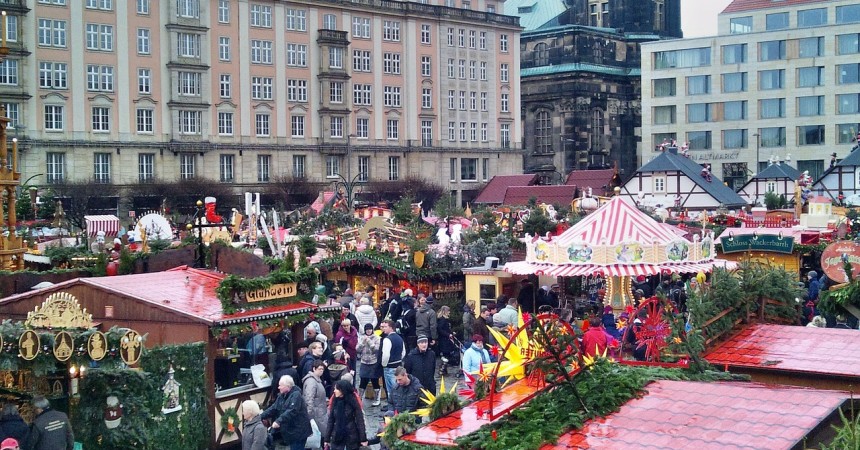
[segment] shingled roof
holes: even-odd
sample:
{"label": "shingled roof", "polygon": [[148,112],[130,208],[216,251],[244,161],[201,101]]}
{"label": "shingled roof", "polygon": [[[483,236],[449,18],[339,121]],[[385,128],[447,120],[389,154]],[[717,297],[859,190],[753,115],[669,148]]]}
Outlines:
{"label": "shingled roof", "polygon": [[689,158],[669,151],[664,151],[658,156],[637,170],[637,173],[670,172],[680,171],[720,203],[728,207],[745,205],[748,203],[733,190],[725,185],[719,178],[712,176],[710,182],[704,179],[701,175],[702,166],[696,163]]}
{"label": "shingled roof", "polygon": [[537,182],[538,174],[520,174],[518,175],[497,175],[492,178],[473,202],[476,204],[502,204],[504,200],[508,187],[513,186],[532,186]]}
{"label": "shingled roof", "polygon": [[758,179],[762,180],[769,179],[785,179],[798,180],[800,176],[800,172],[792,166],[784,163],[772,164],[752,177],[752,179]]}

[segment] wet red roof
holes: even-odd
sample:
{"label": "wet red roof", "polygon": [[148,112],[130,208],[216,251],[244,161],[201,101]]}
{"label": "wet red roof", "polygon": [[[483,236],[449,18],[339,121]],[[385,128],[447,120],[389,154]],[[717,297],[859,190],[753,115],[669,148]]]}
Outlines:
{"label": "wet red roof", "polygon": [[674,381],[656,381],[646,387],[647,393],[644,397],[626,402],[617,413],[587,422],[582,429],[562,435],[557,443],[544,445],[540,450],[563,449],[692,449],[700,450],[757,449],[790,449],[801,443],[807,435],[848,399],[848,392],[819,390],[784,386],[772,386],[753,383],[709,383]]}
{"label": "wet red roof", "polygon": [[492,178],[473,202],[476,204],[501,204],[505,197],[506,190],[511,186],[532,186],[537,180],[538,176],[535,174],[522,174],[520,175],[497,175]]}
{"label": "wet red roof", "polygon": [[591,187],[592,194],[602,196],[609,194],[607,190],[615,173],[615,169],[601,169],[599,170],[576,170],[571,172],[568,176],[565,183],[567,185],[574,185],[584,191]]}
{"label": "wet red roof", "polygon": [[857,330],[790,326],[780,325],[755,324],[746,328],[736,335],[710,350],[704,357],[711,363],[720,366],[756,368],[777,371],[785,371],[848,377],[860,377],[860,359],[855,350],[860,347],[860,334]]}
{"label": "wet red roof", "polygon": [[785,8],[793,6],[809,4],[819,4],[828,3],[828,0],[781,0],[777,1],[771,0],[735,0],[723,10],[723,13],[731,13],[776,8]]}
{"label": "wet red roof", "polygon": [[530,198],[536,198],[538,203],[545,203],[555,205],[567,206],[575,198],[577,186],[565,185],[552,185],[548,186],[520,186],[508,187],[504,197],[503,204],[508,205],[528,205]]}
{"label": "wet red roof", "polygon": [[223,313],[221,301],[217,296],[216,289],[227,274],[181,266],[174,269],[162,272],[106,277],[80,278],[79,282],[106,290],[116,292],[124,296],[151,304],[159,308],[168,310],[210,324],[246,322],[251,318],[269,318],[315,309],[313,304],[302,302],[293,304],[251,309],[227,315]]}

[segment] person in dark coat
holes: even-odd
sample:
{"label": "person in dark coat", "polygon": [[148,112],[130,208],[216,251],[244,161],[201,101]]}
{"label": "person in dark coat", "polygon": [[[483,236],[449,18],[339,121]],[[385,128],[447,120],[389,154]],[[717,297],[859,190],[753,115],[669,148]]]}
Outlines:
{"label": "person in dark coat", "polygon": [[[408,373],[406,369],[402,366],[395,369],[395,376],[396,386],[391,393],[391,397],[389,401],[392,409],[398,413],[406,413],[416,411],[419,406],[420,391],[423,387],[418,378]],[[416,421],[420,421],[420,417],[416,417]]]}
{"label": "person in dark coat", "polygon": [[417,336],[416,327],[416,317],[417,311],[414,305],[414,299],[411,297],[407,297],[403,299],[403,311],[398,323],[399,334],[403,337],[406,346],[407,352],[416,347]]}
{"label": "person in dark coat", "polygon": [[435,395],[436,393],[435,375],[436,367],[436,356],[433,350],[429,349],[429,344],[427,336],[422,335],[417,338],[417,347],[409,352],[404,362],[404,366],[407,372],[418,378],[423,387]]}
{"label": "person in dark coat", "polygon": [[341,315],[338,319],[333,322],[332,331],[334,333],[335,337],[340,330],[342,321],[345,319],[349,319],[352,326],[356,327],[359,322],[355,315],[351,312],[349,306],[343,306]]}
{"label": "person in dark coat", "polygon": [[480,316],[474,321],[472,333],[474,335],[480,335],[482,338],[482,342],[489,342],[489,337],[490,333],[488,328],[492,320],[492,315],[489,309],[485,306],[481,306]]}
{"label": "person in dark coat", "polygon": [[254,400],[245,400],[242,404],[243,423],[242,436],[242,450],[265,450],[265,446],[268,432],[266,428],[262,423],[260,415],[261,411],[259,405]]}
{"label": "person in dark coat", "polygon": [[3,405],[2,414],[0,417],[0,441],[7,438],[14,438],[22,449],[29,449],[29,437],[30,429],[21,416],[16,405],[11,403]]}
{"label": "person in dark coat", "polygon": [[533,313],[536,309],[535,288],[530,280],[526,278],[522,280],[520,290],[517,296],[518,303],[524,312]]}
{"label": "person in dark coat", "polygon": [[[294,380],[299,379],[298,371],[294,368],[291,360],[287,353],[283,353],[279,351],[276,356],[275,367],[272,376],[272,380],[280,380],[283,375],[290,375]],[[271,398],[274,399],[278,396],[278,386],[276,382],[272,382],[272,393]]]}
{"label": "person in dark coat", "polygon": [[[314,362],[318,360],[320,361],[327,362],[323,357],[322,343],[318,342],[314,342],[310,344],[308,351],[301,360],[299,366],[299,374],[302,380],[312,370]],[[331,377],[327,365],[326,366],[321,380],[326,388],[326,392],[329,393],[332,383]]]}
{"label": "person in dark coat", "polygon": [[29,438],[29,445],[32,450],[73,450],[74,446],[74,437],[68,417],[65,413],[52,409],[48,400],[43,396],[39,395],[34,397],[32,402],[36,415],[32,423]]}
{"label": "person in dark coat", "polygon": [[437,347],[443,363],[439,373],[446,374],[448,364],[455,366],[459,364],[459,354],[458,347],[455,343],[450,318],[450,308],[446,305],[441,307],[438,314],[437,329],[439,340]]}
{"label": "person in dark coat", "polygon": [[334,388],[334,393],[329,405],[328,414],[328,424],[326,432],[322,437],[323,441],[329,444],[330,450],[355,450],[368,445],[364,417],[360,401],[351,383],[346,380],[338,380]]}
{"label": "person in dark coat", "polygon": [[300,389],[296,387],[294,379],[289,376],[283,376],[279,381],[279,394],[274,404],[265,410],[260,417],[264,420],[268,419],[272,420],[272,430],[280,432],[281,442],[291,450],[304,450],[307,439],[312,433],[309,414]]}

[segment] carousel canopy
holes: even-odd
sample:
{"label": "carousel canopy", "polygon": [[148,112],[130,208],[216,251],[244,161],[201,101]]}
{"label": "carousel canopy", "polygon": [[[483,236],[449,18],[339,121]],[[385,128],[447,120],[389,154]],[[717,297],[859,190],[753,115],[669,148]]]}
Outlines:
{"label": "carousel canopy", "polygon": [[714,267],[736,268],[736,263],[714,259],[714,238],[694,236],[692,242],[640,211],[621,196],[617,196],[559,236],[547,240],[541,237],[534,237],[527,242],[527,260],[505,264],[504,271],[516,274],[539,274],[560,277],[581,276],[597,274],[626,277],[642,275],[646,276],[669,272],[680,273],[710,272]]}
{"label": "carousel canopy", "polygon": [[621,243],[634,241],[644,244],[650,244],[655,241],[667,242],[676,240],[680,237],[625,200],[622,196],[615,196],[606,204],[592,213],[553,240],[560,245],[569,245],[575,243],[590,245],[616,245]]}

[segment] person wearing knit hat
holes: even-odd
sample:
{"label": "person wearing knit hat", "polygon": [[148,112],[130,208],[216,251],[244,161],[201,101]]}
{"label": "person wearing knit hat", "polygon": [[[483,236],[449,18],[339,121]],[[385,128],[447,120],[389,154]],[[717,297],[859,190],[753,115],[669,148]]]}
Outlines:
{"label": "person wearing knit hat", "polygon": [[0,445],[0,450],[20,450],[18,441],[16,439],[12,438],[5,438]]}
{"label": "person wearing knit hat", "polygon": [[379,361],[378,354],[382,338],[374,333],[374,326],[368,323],[363,326],[363,332],[359,337],[358,344],[356,348],[358,354],[357,358],[360,363],[358,373],[360,380],[359,382],[360,398],[366,398],[367,389],[369,382],[372,386],[375,399],[372,406],[380,406],[381,392],[379,380],[383,375],[382,367]]}
{"label": "person wearing knit hat", "polygon": [[437,391],[435,379],[436,371],[436,356],[434,351],[429,348],[429,337],[425,334],[421,334],[417,336],[417,346],[409,352],[404,361],[404,366],[407,372],[417,378],[425,389],[435,395]]}

